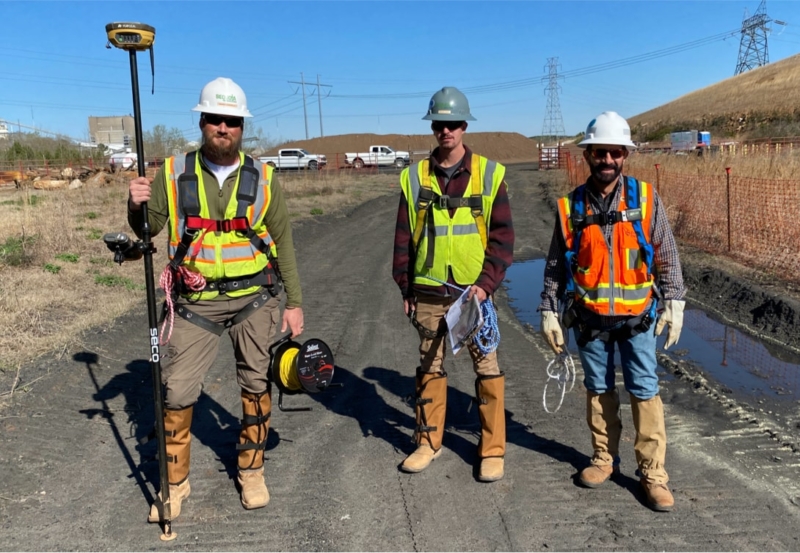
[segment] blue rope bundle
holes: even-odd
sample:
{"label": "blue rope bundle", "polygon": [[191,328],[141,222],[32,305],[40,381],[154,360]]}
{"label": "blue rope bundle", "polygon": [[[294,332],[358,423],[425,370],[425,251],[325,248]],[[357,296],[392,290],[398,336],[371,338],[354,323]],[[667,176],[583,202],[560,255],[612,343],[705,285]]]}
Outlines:
{"label": "blue rope bundle", "polygon": [[[484,322],[482,326],[472,339],[475,344],[483,356],[496,351],[500,341],[500,336],[496,312],[493,306],[492,299],[488,298],[480,304]],[[426,278],[455,289],[463,293],[466,289],[451,284],[433,277],[427,276]]]}
{"label": "blue rope bundle", "polygon": [[480,351],[484,356],[497,350],[500,340],[500,336],[496,312],[493,306],[493,302],[487,298],[481,305],[481,309],[484,320],[484,324],[473,339],[474,342]]}

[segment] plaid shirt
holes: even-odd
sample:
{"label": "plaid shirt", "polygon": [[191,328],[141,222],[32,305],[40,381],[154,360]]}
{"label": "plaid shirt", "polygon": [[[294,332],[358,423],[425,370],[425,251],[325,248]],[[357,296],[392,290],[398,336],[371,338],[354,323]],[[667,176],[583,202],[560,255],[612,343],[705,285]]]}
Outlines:
{"label": "plaid shirt", "polygon": [[[515,238],[506,184],[504,180],[499,188],[492,207],[491,216],[487,222],[488,226],[487,245],[482,271],[475,283],[490,295],[494,293],[504,279],[506,271],[513,261],[513,247]],[[457,295],[453,289],[444,285],[438,286],[414,285],[413,278],[415,255],[408,213],[409,207],[405,195],[401,192],[396,222],[393,263],[393,277],[405,299],[418,293],[439,296],[450,296]],[[438,148],[431,154],[430,161],[443,194],[453,197],[463,196],[470,182],[472,157],[472,151],[465,146],[466,151],[458,168],[445,185],[446,177],[436,158]],[[448,282],[459,287],[464,287],[454,281],[452,274],[448,274]],[[454,215],[455,209],[450,209],[450,216]]]}
{"label": "plaid shirt", "polygon": [[[653,189],[654,201],[654,210],[651,222],[650,236],[654,251],[654,274],[656,283],[664,299],[683,299],[686,292],[683,279],[676,242],[668,221],[666,211],[658,194]],[[541,294],[542,302],[537,310],[558,312],[558,299],[563,296],[567,278],[565,255],[567,251],[565,239],[562,233],[559,219],[557,218],[545,267],[544,282],[544,289]],[[605,201],[593,189],[587,180],[588,201],[594,213],[618,210],[622,188],[619,183],[624,179],[620,176],[609,203],[607,197]],[[629,316],[601,316],[602,327],[610,327],[630,317]],[[613,224],[607,224],[602,228],[607,244],[611,244]]]}

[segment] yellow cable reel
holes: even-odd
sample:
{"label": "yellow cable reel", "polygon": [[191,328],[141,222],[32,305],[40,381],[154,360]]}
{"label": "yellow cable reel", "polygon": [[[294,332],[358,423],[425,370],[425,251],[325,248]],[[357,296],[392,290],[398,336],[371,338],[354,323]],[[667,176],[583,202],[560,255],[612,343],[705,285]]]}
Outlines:
{"label": "yellow cable reel", "polygon": [[310,339],[302,345],[286,336],[268,348],[271,358],[269,376],[271,381],[275,383],[279,390],[279,408],[283,411],[299,411],[310,410],[310,408],[284,408],[282,404],[282,398],[284,394],[290,395],[304,393],[312,394],[320,392],[331,386],[334,370],[334,359],[331,350],[321,339]]}

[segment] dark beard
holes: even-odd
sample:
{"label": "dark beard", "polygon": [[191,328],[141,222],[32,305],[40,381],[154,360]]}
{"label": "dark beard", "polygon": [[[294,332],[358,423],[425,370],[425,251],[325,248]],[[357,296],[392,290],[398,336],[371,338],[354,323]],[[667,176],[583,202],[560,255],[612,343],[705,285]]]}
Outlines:
{"label": "dark beard", "polygon": [[202,151],[208,157],[212,159],[228,159],[237,154],[241,148],[242,142],[241,138],[237,141],[232,143],[227,147],[221,147],[214,144],[203,135]]}
{"label": "dark beard", "polygon": [[[622,168],[616,165],[611,165],[602,164],[594,166],[590,165],[590,171],[593,179],[597,182],[604,185],[611,184],[617,180],[621,172]],[[602,169],[610,168],[614,169],[613,176],[607,176],[601,173]]]}

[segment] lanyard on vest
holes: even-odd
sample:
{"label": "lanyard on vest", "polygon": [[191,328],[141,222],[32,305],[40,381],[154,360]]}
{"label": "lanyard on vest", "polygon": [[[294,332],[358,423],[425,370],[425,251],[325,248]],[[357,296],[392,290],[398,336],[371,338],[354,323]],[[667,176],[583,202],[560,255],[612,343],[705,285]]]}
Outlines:
{"label": "lanyard on vest", "polygon": [[638,244],[643,256],[643,262],[650,276],[654,253],[653,246],[646,240],[642,226],[642,209],[640,203],[640,184],[634,177],[625,176],[625,202],[628,209],[621,211],[612,211],[598,214],[586,215],[586,184],[581,185],[573,194],[573,199],[570,211],[570,219],[573,230],[572,248],[566,252],[567,278],[565,289],[567,296],[575,292],[574,268],[577,264],[578,253],[583,229],[590,225],[597,225],[601,226],[623,222],[631,222],[636,235]]}
{"label": "lanyard on vest", "polygon": [[193,241],[198,237],[191,256],[197,255],[206,231],[242,232],[258,250],[267,255],[270,261],[274,260],[269,247],[256,233],[251,227],[246,215],[249,207],[255,202],[260,177],[252,158],[240,152],[240,162],[236,177],[237,203],[236,216],[232,219],[216,220],[200,217],[199,189],[203,186],[201,169],[196,150],[186,155],[184,172],[178,177],[178,193],[179,199],[178,212],[184,215],[185,229],[170,265],[176,268],[181,265]]}
{"label": "lanyard on vest", "polygon": [[443,209],[470,207],[485,251],[488,242],[486,225],[483,211],[482,182],[480,167],[480,157],[473,154],[471,168],[471,197],[452,197],[445,195],[440,195],[433,191],[431,183],[433,172],[429,159],[425,159],[420,162],[422,171],[421,187],[417,203],[417,222],[413,236],[413,243],[416,251],[419,247],[423,230],[427,225],[428,231],[428,243],[425,267],[430,268],[434,266],[435,234],[434,211],[429,207],[433,204]]}

